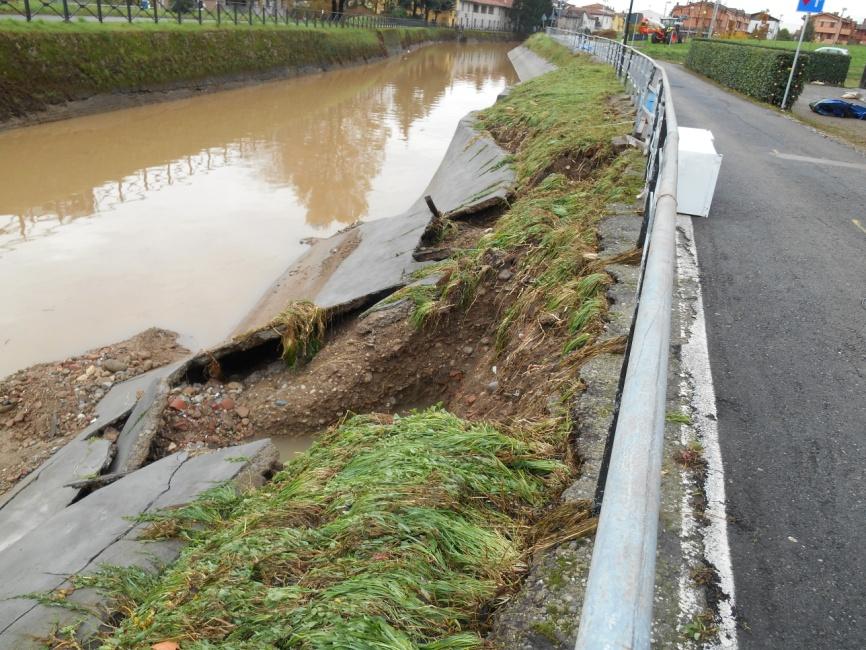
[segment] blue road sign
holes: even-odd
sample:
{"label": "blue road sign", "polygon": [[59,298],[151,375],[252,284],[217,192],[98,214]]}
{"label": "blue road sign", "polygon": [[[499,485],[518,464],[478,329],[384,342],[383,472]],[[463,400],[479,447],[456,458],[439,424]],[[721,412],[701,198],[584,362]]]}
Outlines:
{"label": "blue road sign", "polygon": [[798,0],[797,12],[814,13],[818,13],[823,12],[825,0]]}

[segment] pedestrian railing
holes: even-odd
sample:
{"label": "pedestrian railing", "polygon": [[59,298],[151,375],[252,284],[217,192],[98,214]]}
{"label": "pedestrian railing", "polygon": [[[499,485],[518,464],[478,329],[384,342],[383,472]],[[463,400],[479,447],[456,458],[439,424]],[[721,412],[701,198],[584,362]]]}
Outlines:
{"label": "pedestrian railing", "polygon": [[663,69],[643,53],[612,40],[549,28],[548,34],[573,51],[582,51],[613,66],[626,86],[637,109],[635,132],[644,137],[647,146],[645,219],[642,237],[643,255],[636,313],[632,327],[613,430],[613,439],[596,496],[596,506],[600,505],[600,515],[576,646],[577,650],[649,648],[651,627],[660,491],[674,269],[678,139],[677,123],[667,75]]}
{"label": "pedestrian railing", "polygon": [[[396,17],[376,14],[364,15],[352,15],[285,6],[279,2],[239,2],[184,0],[0,0],[0,19],[12,16],[30,21],[43,18],[60,19],[66,22],[82,19],[103,22],[134,22],[138,21],[210,24],[220,26],[225,24],[242,25],[290,25],[316,27],[339,27],[365,29],[374,29],[400,27],[435,27],[438,23],[420,18]],[[453,27],[481,31],[512,31],[490,23],[472,23]]]}

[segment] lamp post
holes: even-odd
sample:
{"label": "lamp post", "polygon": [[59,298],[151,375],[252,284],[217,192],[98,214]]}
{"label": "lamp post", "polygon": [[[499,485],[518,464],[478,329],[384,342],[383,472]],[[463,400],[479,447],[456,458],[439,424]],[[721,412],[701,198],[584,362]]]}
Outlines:
{"label": "lamp post", "polygon": [[617,67],[618,74],[621,74],[625,53],[625,49],[628,45],[629,26],[632,20],[632,15],[634,0],[630,0],[629,8],[625,25],[623,41],[623,46],[619,63]]}

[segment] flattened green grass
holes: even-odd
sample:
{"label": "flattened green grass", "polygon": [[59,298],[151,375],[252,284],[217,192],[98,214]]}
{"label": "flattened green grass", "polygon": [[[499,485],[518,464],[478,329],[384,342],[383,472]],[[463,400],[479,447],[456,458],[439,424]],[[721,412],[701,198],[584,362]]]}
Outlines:
{"label": "flattened green grass", "polygon": [[604,293],[611,280],[595,260],[598,222],[610,202],[633,202],[644,183],[641,175],[625,175],[626,170],[643,168],[643,159],[637,151],[615,156],[610,139],[630,132],[633,120],[614,109],[611,99],[624,92],[609,66],[592,62],[587,56],[576,56],[548,37],[537,35],[525,42],[528,48],[558,64],[558,70],[515,87],[508,96],[480,114],[479,124],[513,152],[518,182],[517,199],[497,223],[493,232],[482,237],[476,247],[428,270],[446,274],[449,279],[438,286],[439,296],[430,296],[431,288],[425,288],[424,300],[415,302],[425,319],[442,311],[471,303],[475,289],[489,271],[490,256],[513,253],[520,255],[517,271],[519,291],[501,317],[497,339],[500,349],[505,347],[514,330],[541,311],[552,314],[568,328],[568,339],[561,350],[566,357],[595,342],[602,330],[607,304]]}
{"label": "flattened green grass", "polygon": [[190,541],[177,562],[156,579],[136,570],[107,569],[99,576],[78,581],[120,593],[122,609],[129,613],[115,634],[104,641],[104,648],[140,648],[165,640],[178,641],[183,649],[218,647],[245,648],[482,648],[483,608],[517,578],[525,548],[525,522],[549,499],[550,491],[561,488],[568,473],[546,440],[507,435],[486,424],[470,424],[436,408],[384,422],[374,417],[354,417],[318,441],[262,489],[240,497],[229,487],[214,490],[186,509],[162,514],[154,529],[171,531]]}

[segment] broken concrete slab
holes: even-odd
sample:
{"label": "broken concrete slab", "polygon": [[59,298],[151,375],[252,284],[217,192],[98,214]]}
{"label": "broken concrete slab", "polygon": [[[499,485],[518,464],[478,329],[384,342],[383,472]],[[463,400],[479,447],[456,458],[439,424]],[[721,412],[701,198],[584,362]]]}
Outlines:
{"label": "broken concrete slab", "polygon": [[110,463],[112,443],[102,439],[80,440],[76,439],[67,444],[30,475],[30,480],[20,483],[1,498],[0,505],[0,552],[55,514],[65,508],[78,497],[81,489],[65,486],[72,481],[83,479],[99,473]]}
{"label": "broken concrete slab", "polygon": [[115,385],[96,406],[96,419],[78,435],[0,498],[0,551],[75,501],[79,496],[85,485],[76,485],[108,468],[112,460],[113,446],[109,441],[96,438],[100,430],[123,419],[133,409],[139,398],[139,394],[148,384],[168,375],[184,363],[180,361],[153,370]]}
{"label": "broken concrete slab", "polygon": [[335,314],[356,307],[373,297],[402,286],[408,282],[413,272],[425,264],[412,259],[433,216],[423,197],[429,194],[444,217],[455,218],[497,205],[504,205],[513,188],[515,176],[507,161],[507,154],[488,136],[475,130],[475,117],[471,114],[460,121],[442,163],[420,199],[400,215],[356,225],[330,238],[313,242],[311,248],[281,276],[250,313],[233,331],[235,336],[267,327],[272,318],[294,300],[309,300]]}
{"label": "broken concrete slab", "polygon": [[159,425],[161,415],[166,405],[170,388],[165,378],[157,376],[153,378],[143,394],[136,404],[117,439],[117,452],[109,470],[113,473],[127,473],[141,467],[146,460],[150,452],[151,443]]}
{"label": "broken concrete slab", "polygon": [[534,78],[555,70],[557,68],[544,58],[536,54],[526,47],[521,45],[508,52],[508,56],[521,82],[527,81]]}
{"label": "broken concrete slab", "polygon": [[[96,572],[101,564],[111,563],[119,566],[142,565],[150,555],[156,555],[163,562],[172,561],[181,547],[174,541],[149,542],[136,540],[142,526],[129,519],[140,514],[186,503],[205,490],[241,476],[245,482],[252,480],[249,474],[251,467],[262,473],[277,461],[278,453],[268,439],[240,446],[222,449],[195,456],[184,452],[170,456],[132,473],[61,511],[0,552],[0,574],[4,578],[0,585],[0,649],[16,649],[41,647],[34,637],[44,637],[52,633],[56,626],[77,623],[84,617],[79,611],[40,605],[31,595],[50,592],[62,586],[71,575]],[[92,628],[99,623],[93,619],[88,627]]]}
{"label": "broken concrete slab", "polygon": [[113,386],[96,406],[96,419],[92,422],[78,435],[78,439],[85,439],[95,435],[99,430],[124,418],[129,414],[138,401],[140,394],[152,383],[155,378],[167,377],[187,361],[181,360],[164,366],[159,367],[117,384]]}

